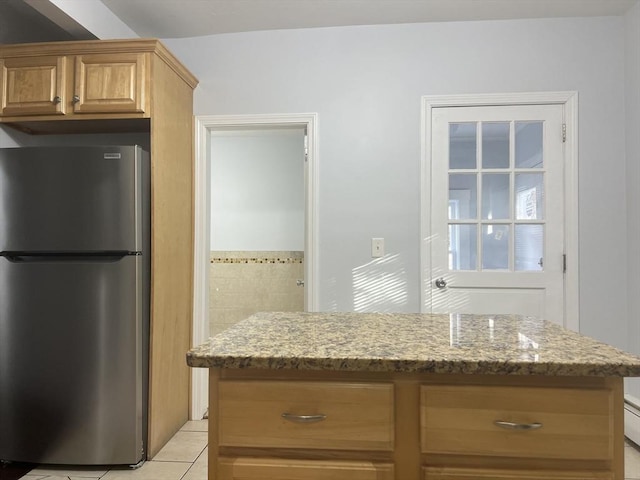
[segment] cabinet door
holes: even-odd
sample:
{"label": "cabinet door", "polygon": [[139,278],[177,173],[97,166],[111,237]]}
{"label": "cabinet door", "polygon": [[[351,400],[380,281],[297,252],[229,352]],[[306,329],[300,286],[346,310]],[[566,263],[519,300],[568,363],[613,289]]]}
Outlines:
{"label": "cabinet door", "polygon": [[0,114],[4,116],[41,115],[65,114],[65,106],[64,95],[66,56],[41,56],[37,57],[11,58],[0,59],[0,70],[2,86]]}
{"label": "cabinet door", "polygon": [[103,54],[81,55],[76,56],[75,65],[75,81],[73,97],[73,113],[141,113],[145,111],[147,88],[147,68],[146,54]]}
{"label": "cabinet door", "polygon": [[394,472],[393,465],[361,461],[323,461],[276,459],[244,458],[220,458],[218,474],[215,478],[221,480],[361,480],[394,480]]}

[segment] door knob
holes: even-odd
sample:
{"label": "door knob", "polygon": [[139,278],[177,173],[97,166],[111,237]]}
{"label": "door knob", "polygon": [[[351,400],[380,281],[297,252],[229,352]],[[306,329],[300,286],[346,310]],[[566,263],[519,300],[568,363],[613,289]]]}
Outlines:
{"label": "door knob", "polygon": [[442,289],[446,287],[447,286],[447,282],[443,279],[445,278],[439,278],[434,281],[436,288]]}

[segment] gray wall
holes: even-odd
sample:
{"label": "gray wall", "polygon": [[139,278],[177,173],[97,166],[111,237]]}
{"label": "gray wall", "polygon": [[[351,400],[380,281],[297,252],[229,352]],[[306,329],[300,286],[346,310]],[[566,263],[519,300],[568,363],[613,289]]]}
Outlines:
{"label": "gray wall", "polygon": [[286,128],[238,129],[212,131],[210,142],[211,174],[211,251],[304,251],[304,129],[297,127]]}
{"label": "gray wall", "polygon": [[445,23],[313,29],[244,33],[164,41],[201,81],[195,96],[195,115],[319,112],[319,297],[321,310],[354,310],[354,274],[370,261],[370,237],[385,237],[387,253],[398,260],[380,268],[405,279],[406,295],[392,306],[395,311],[419,311],[420,179],[420,103],[421,95],[498,92],[578,90],[579,96],[580,157],[579,162],[580,200],[580,259],[581,331],[621,347],[627,347],[627,290],[619,284],[627,277],[627,220],[625,182],[625,19],[619,17]]}
{"label": "gray wall", "polygon": [[[386,237],[386,252],[399,260],[378,266],[375,274],[400,273],[406,280],[406,296],[389,307],[397,311],[419,311],[419,231],[420,99],[421,95],[495,92],[575,90],[579,92],[580,172],[580,262],[581,328],[582,332],[626,349],[638,350],[637,318],[640,311],[638,187],[638,146],[639,16],[637,5],[625,18],[615,17],[448,23],[316,29],[233,34],[177,40],[164,40],[168,47],[201,79],[194,101],[195,115],[319,112],[319,231],[320,309],[325,310],[354,310],[354,278],[370,260],[370,237]],[[0,146],[39,143],[45,140],[25,140],[3,128],[0,132]]]}
{"label": "gray wall", "polygon": [[[626,16],[625,31],[626,35],[625,66],[626,70],[625,77],[626,82],[625,86],[626,100],[625,104],[626,138],[626,161],[627,217],[628,235],[627,264],[628,273],[626,283],[629,299],[627,316],[629,320],[628,339],[628,348],[632,353],[640,354],[640,134],[640,69],[640,4],[637,4]],[[640,399],[640,379],[626,380],[630,392]]]}

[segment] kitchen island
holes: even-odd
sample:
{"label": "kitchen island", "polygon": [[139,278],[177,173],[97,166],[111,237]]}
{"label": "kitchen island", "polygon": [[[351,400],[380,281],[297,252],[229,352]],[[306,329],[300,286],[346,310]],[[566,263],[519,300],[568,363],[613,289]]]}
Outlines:
{"label": "kitchen island", "polygon": [[337,313],[258,313],[186,354],[189,366],[210,368],[209,480],[419,480],[544,480],[624,479],[623,376],[640,376],[640,358],[542,320],[514,315],[457,315]]}

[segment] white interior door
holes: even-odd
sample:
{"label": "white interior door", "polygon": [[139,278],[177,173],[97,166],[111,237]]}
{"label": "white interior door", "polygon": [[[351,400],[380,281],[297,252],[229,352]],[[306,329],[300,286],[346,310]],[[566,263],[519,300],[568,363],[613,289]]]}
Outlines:
{"label": "white interior door", "polygon": [[443,107],[432,109],[431,128],[431,212],[430,285],[425,295],[432,312],[493,314],[512,313],[540,316],[560,324],[564,324],[564,206],[563,105]]}

